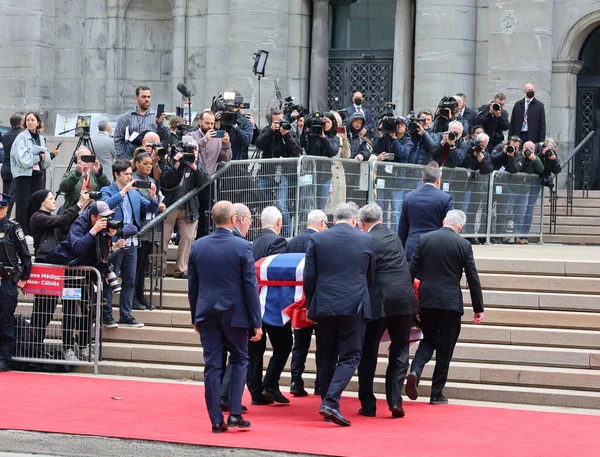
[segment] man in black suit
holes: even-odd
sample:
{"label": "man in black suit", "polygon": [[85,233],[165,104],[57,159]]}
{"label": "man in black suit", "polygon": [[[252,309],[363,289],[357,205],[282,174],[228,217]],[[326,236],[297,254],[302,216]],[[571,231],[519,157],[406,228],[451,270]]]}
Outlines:
{"label": "man in black suit", "polygon": [[[240,238],[245,239],[252,221],[250,210],[244,205],[239,203],[235,203],[234,206],[236,213],[236,219],[235,226],[233,229],[233,235]],[[222,412],[226,412],[230,410],[228,397],[231,384],[231,367],[227,365],[227,353],[226,349],[223,353],[223,357],[221,383],[221,395],[220,404]],[[247,408],[242,405],[242,412],[246,412]]]}
{"label": "man in black suit", "polygon": [[[258,343],[251,346],[249,353],[250,360],[248,374],[247,383],[252,399],[252,405],[265,405],[275,403],[290,403],[288,399],[280,392],[279,385],[280,377],[291,351],[293,340],[290,322],[283,326],[271,325],[263,322],[264,335]],[[261,214],[261,222],[262,230],[253,242],[252,248],[255,262],[265,257],[286,252],[288,242],[280,235],[282,227],[282,213],[275,207],[271,206],[264,209]],[[263,380],[263,360],[266,347],[266,337],[267,333],[273,349],[273,354],[269,361],[266,373]]]}
{"label": "man in black suit", "polygon": [[525,98],[521,99],[514,105],[511,117],[509,132],[509,137],[515,135],[520,137],[523,143],[530,141],[536,143],[544,141],[546,137],[546,121],[544,104],[535,98],[535,89],[532,83],[527,83],[524,87]]}
{"label": "man in black suit", "polygon": [[374,284],[375,260],[371,237],[357,230],[358,208],[354,203],[341,203],[334,210],[334,227],[313,236],[309,243],[306,254],[304,272],[304,289],[308,307],[308,318],[317,322],[317,350],[320,354],[320,383],[322,402],[319,414],[338,425],[351,426],[350,422],[340,413],[339,404],[342,393],[350,381],[360,362],[365,329],[365,319],[371,319],[371,309],[368,289]]}
{"label": "man in black suit", "polygon": [[[242,418],[241,402],[248,363],[248,343],[260,340],[262,336],[261,313],[254,262],[250,242],[234,237],[232,233],[236,218],[233,203],[221,201],[215,204],[212,210],[212,217],[217,229],[213,234],[195,241],[192,245],[188,270],[189,301],[192,321],[196,330],[200,335],[205,365],[204,371],[205,397],[213,433],[220,433],[230,427],[249,428],[251,423]],[[220,379],[224,347],[231,352],[230,362],[232,371],[229,395],[231,412],[226,425],[218,402],[221,392]],[[254,328],[254,336],[249,338],[249,328]]]}
{"label": "man in black suit", "polygon": [[453,201],[451,195],[438,189],[441,183],[441,170],[436,162],[431,162],[423,169],[422,176],[423,186],[416,190],[408,193],[403,202],[398,234],[405,250],[407,260],[410,260],[420,235],[440,229],[447,212],[453,208]]}
{"label": "man in black suit", "polygon": [[420,279],[419,295],[420,307],[419,313],[422,326],[423,336],[412,363],[411,372],[407,377],[406,392],[409,398],[415,400],[418,396],[418,383],[424,366],[436,351],[436,362],[432,380],[430,404],[434,405],[447,404],[448,400],[444,397],[443,393],[454,348],[459,336],[461,327],[461,317],[464,313],[462,293],[460,281],[464,270],[469,288],[474,312],[474,323],[479,324],[484,316],[483,300],[481,286],[474,259],[471,244],[459,234],[466,221],[466,216],[461,210],[448,211],[442,229],[421,236],[410,265],[411,277]]}
{"label": "man in black suit", "polygon": [[383,333],[387,328],[391,343],[385,386],[387,403],[393,417],[403,418],[405,414],[402,404],[401,391],[409,364],[409,343],[413,317],[417,312],[417,303],[408,266],[402,245],[397,235],[382,224],[382,210],[375,202],[360,208],[359,217],[363,231],[371,236],[375,255],[375,284],[369,289],[371,304],[371,319],[366,325],[362,357],[358,368],[359,384],[359,397],[362,407],[358,413],[368,417],[376,416],[376,400],[373,390],[373,382],[375,374],[380,343]]}
{"label": "man in black suit", "polygon": [[359,136],[364,137],[373,138],[374,135],[375,121],[370,111],[362,106],[365,100],[361,92],[355,92],[352,97],[352,105],[345,108],[348,112],[348,118],[351,118],[355,113],[359,113],[363,115],[365,119],[365,123],[363,127],[359,132]]}
{"label": "man in black suit", "polygon": [[[316,325],[312,326],[293,330],[294,338],[294,344],[292,349],[290,394],[299,397],[307,396],[308,394],[304,388],[304,383],[302,376],[305,366],[306,359],[309,351],[313,330],[316,330]],[[308,214],[307,225],[305,230],[289,241],[287,251],[289,253],[306,253],[310,239],[317,233],[327,229],[327,216],[322,210],[313,210]],[[317,375],[315,381],[315,395],[320,394],[318,378],[319,355],[317,351]]]}
{"label": "man in black suit", "polygon": [[472,109],[467,107],[467,99],[465,93],[457,93],[456,96],[462,101],[459,105],[459,118],[465,119],[468,123],[469,126],[472,126],[476,115],[476,111]]}

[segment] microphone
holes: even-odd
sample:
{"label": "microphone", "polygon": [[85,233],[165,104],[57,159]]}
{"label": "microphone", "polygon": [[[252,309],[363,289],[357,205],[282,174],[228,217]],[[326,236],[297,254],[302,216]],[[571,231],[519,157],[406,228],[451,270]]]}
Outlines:
{"label": "microphone", "polygon": [[183,83],[179,83],[178,85],[177,83],[177,90],[185,97],[189,98],[195,95],[189,87]]}

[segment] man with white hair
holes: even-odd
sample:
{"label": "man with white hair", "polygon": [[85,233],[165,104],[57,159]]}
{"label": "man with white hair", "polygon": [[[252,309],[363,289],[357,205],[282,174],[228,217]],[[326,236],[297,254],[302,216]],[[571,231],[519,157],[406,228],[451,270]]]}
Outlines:
{"label": "man with white hair", "polygon": [[449,168],[456,168],[464,159],[467,152],[466,144],[463,140],[463,124],[458,121],[451,121],[448,126],[448,131],[432,134],[434,143],[438,146],[432,154],[432,160],[434,160],[441,166],[445,166]]}
{"label": "man with white hair", "polygon": [[[247,383],[252,399],[252,405],[265,405],[275,403],[290,403],[288,399],[282,394],[279,388],[279,380],[292,348],[293,340],[290,321],[284,326],[271,325],[263,322],[263,335],[262,339],[249,347],[249,363],[247,379]],[[261,222],[262,230],[255,239],[252,246],[255,262],[265,257],[286,252],[287,248],[287,241],[280,235],[282,227],[282,214],[275,206],[265,207],[261,214]],[[266,334],[268,334],[273,350],[273,354],[269,362],[266,373],[263,380],[263,359],[266,348]]]}
{"label": "man with white hair", "polygon": [[[291,378],[290,392],[292,395],[300,397],[309,395],[304,388],[304,382],[302,378],[306,360],[310,346],[313,330],[316,330],[316,326],[315,325],[300,329],[294,329],[294,343],[292,351],[291,370]],[[317,233],[327,229],[327,216],[322,210],[313,210],[308,214],[307,225],[306,229],[291,240],[288,244],[287,253],[306,253],[310,239]],[[319,382],[319,355],[317,352],[317,372],[314,391],[316,395],[320,395]]]}
{"label": "man with white hair", "polygon": [[251,225],[252,221],[252,215],[249,209],[246,205],[239,203],[235,203],[234,205],[236,212],[236,221],[235,226],[233,232],[234,236],[240,237],[245,239],[247,235]]}
{"label": "man with white hair", "polygon": [[350,381],[360,362],[366,323],[366,319],[372,319],[369,291],[375,280],[375,258],[371,236],[356,230],[359,209],[355,203],[343,203],[336,206],[334,213],[334,227],[314,235],[309,242],[306,254],[304,272],[304,289],[308,306],[307,318],[317,321],[317,351],[320,355],[320,383],[322,403],[318,414],[340,426],[352,425],[340,412],[340,397]]}
{"label": "man with white hair", "polygon": [[410,399],[415,400],[418,396],[418,384],[424,367],[436,351],[436,362],[432,380],[430,404],[435,405],[448,404],[447,400],[443,393],[454,348],[459,336],[461,327],[461,318],[464,313],[461,285],[461,279],[464,270],[469,288],[474,315],[473,323],[477,324],[481,322],[484,316],[484,310],[481,286],[474,259],[471,244],[459,235],[466,221],[465,214],[459,210],[452,210],[447,213],[441,229],[421,236],[411,261],[410,268],[411,276],[420,280],[419,295],[420,313],[423,335],[411,367],[411,373],[407,376],[406,393]]}

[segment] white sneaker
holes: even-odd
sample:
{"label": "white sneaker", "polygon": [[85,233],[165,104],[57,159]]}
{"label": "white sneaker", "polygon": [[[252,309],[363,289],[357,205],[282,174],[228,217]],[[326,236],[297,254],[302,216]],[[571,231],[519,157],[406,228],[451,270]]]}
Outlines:
{"label": "white sneaker", "polygon": [[65,353],[64,357],[65,361],[74,362],[78,362],[79,360],[75,354],[74,350],[72,349],[68,349]]}
{"label": "white sneaker", "polygon": [[[88,346],[83,346],[79,348],[79,358],[84,361],[88,361],[89,359],[90,354],[90,350]],[[93,358],[94,356],[94,352],[93,350],[91,351],[92,357]]]}

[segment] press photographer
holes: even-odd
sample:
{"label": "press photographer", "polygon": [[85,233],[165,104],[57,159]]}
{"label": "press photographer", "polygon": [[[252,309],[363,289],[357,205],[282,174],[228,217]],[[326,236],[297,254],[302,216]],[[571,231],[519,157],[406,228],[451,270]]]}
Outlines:
{"label": "press photographer", "polygon": [[408,123],[407,130],[413,144],[413,148],[406,162],[412,164],[427,165],[431,160],[432,155],[435,150],[435,146],[434,141],[430,133],[431,126],[433,121],[433,114],[428,110],[421,110],[416,117],[412,113],[407,117]]}
{"label": "press photographer", "polygon": [[253,124],[239,111],[242,109],[249,109],[249,104],[243,102],[243,97],[237,92],[227,92],[221,93],[214,97],[211,107],[211,112],[219,114],[219,128],[226,131],[230,137],[233,160],[248,160],[247,149],[253,137]]}
{"label": "press photographer", "polygon": [[87,147],[81,147],[75,152],[76,160],[76,169],[65,173],[62,178],[59,187],[59,192],[63,193],[65,201],[63,207],[65,211],[75,205],[79,199],[82,191],[95,192],[99,191],[102,187],[110,185],[110,181],[106,175],[99,161]]}
{"label": "press photographer", "polygon": [[458,121],[463,127],[463,132],[468,132],[468,122],[463,119],[459,119],[461,101],[459,97],[449,96],[445,96],[440,101],[437,108],[432,128],[432,133],[439,133],[449,131],[449,126],[452,121]]}
{"label": "press photographer", "polygon": [[433,134],[432,138],[434,142],[434,146],[432,154],[432,160],[436,161],[441,166],[445,166],[449,168],[455,168],[464,160],[467,153],[467,146],[465,141],[463,141],[463,125],[457,121],[449,122],[448,131]]}
{"label": "press photographer", "polygon": [[293,131],[291,123],[284,119],[284,113],[278,109],[273,109],[268,117],[269,124],[261,132],[256,142],[257,148],[261,150],[263,159],[275,159],[272,163],[262,163],[259,171],[258,186],[265,194],[265,201],[272,201],[271,191],[275,194],[275,205],[282,214],[282,235],[285,239],[291,235],[291,220],[288,207],[288,176],[296,174],[297,162],[282,163],[276,159],[283,158],[295,158],[301,155],[301,147],[299,141]]}
{"label": "press photographer", "polygon": [[488,149],[492,152],[496,146],[504,140],[504,134],[503,132],[509,129],[510,125],[508,113],[504,108],[506,101],[506,96],[502,93],[497,93],[492,101],[488,104],[481,106],[475,118],[474,123],[482,126],[484,130],[490,137],[490,143]]}
{"label": "press photographer", "polygon": [[[161,187],[165,197],[164,203],[168,207],[195,188],[200,187],[210,178],[203,167],[198,161],[198,145],[195,140],[189,143],[178,142],[170,153],[174,155],[161,165],[163,172],[161,179]],[[166,252],[174,227],[178,227],[180,237],[175,268],[175,277],[181,279],[187,279],[188,261],[192,242],[196,236],[200,208],[199,195],[195,195],[178,208],[172,211],[164,221],[163,234],[164,259],[163,268],[166,272]]]}

